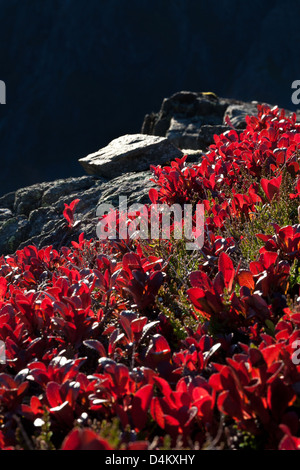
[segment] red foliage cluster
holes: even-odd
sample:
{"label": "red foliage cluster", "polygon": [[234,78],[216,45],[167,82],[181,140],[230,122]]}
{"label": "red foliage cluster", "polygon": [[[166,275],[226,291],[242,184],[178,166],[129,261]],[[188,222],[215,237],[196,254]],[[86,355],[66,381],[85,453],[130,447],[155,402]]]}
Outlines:
{"label": "red foliage cluster", "polygon": [[[23,449],[40,445],[71,450],[86,449],[104,450],[117,448],[101,435],[101,423],[105,421],[113,429],[113,419],[118,417],[118,448],[136,450],[162,447],[166,433],[170,436],[172,446],[201,447],[211,444],[230,447],[230,437],[235,431],[241,440],[250,435],[255,446],[261,449],[300,449],[299,400],[300,367],[296,348],[300,343],[300,316],[296,308],[289,308],[287,300],[291,271],[300,258],[300,225],[274,226],[275,234],[258,234],[264,245],[247,269],[231,257],[238,240],[222,231],[227,220],[250,220],[259,205],[272,203],[280,197],[284,173],[294,177],[294,189],[290,194],[291,201],[299,196],[299,179],[298,147],[300,143],[300,128],[295,119],[274,108],[259,105],[257,117],[248,117],[246,130],[239,135],[232,129],[217,137],[200,164],[185,167],[185,158],[177,159],[169,166],[152,168],[157,189],[151,189],[149,196],[153,204],[204,204],[206,210],[204,243],[198,268],[189,274],[189,286],[183,293],[195,327],[185,326],[185,337],[177,341],[171,319],[161,310],[157,298],[161,289],[171,282],[167,259],[149,253],[142,244],[132,240],[114,241],[85,240],[83,233],[71,247],[56,251],[51,246],[40,249],[30,246],[0,259],[0,338],[5,344],[7,362],[0,364],[0,449]],[[74,225],[75,200],[65,207],[64,214],[70,230]]]}

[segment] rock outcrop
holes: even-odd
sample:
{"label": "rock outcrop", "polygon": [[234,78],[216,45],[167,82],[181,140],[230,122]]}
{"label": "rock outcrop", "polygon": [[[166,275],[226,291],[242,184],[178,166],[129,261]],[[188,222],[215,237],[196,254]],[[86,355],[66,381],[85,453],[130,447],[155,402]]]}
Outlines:
{"label": "rock outcrop", "polygon": [[109,143],[109,145],[83,158],[79,159],[79,161],[88,174],[98,175],[108,178],[115,177],[133,171],[138,172],[148,170],[151,164],[155,165],[166,163],[174,158],[182,156],[182,152],[179,150],[166,138],[148,135],[138,134],[131,135],[127,134],[116,139]]}
{"label": "rock outcrop", "polygon": [[[229,129],[228,122],[240,133],[245,126],[245,115],[257,113],[257,102],[247,103],[235,100],[220,98],[212,93],[183,92],[177,93],[163,101],[160,111],[146,116],[142,128],[142,134],[127,135],[114,140],[104,148],[79,160],[89,175],[80,177],[63,179],[37,184],[23,188],[0,197],[0,255],[13,253],[18,249],[30,244],[40,247],[48,245],[58,248],[63,245],[69,245],[71,241],[78,239],[79,233],[84,231],[87,238],[96,237],[96,228],[97,222],[96,211],[98,204],[109,203],[115,207],[119,206],[119,196],[127,196],[129,205],[136,202],[145,203],[149,202],[148,191],[155,184],[150,181],[151,173],[149,169],[151,164],[164,164],[184,154],[188,154],[188,161],[198,162],[205,149],[213,142],[213,136]],[[75,199],[80,199],[75,211],[77,224],[70,230],[63,216],[64,205]]]}
{"label": "rock outcrop", "polygon": [[[149,202],[148,193],[153,184],[150,180],[150,172],[128,173],[109,181],[103,178],[94,176],[86,176],[75,178],[71,178],[33,185],[8,194],[0,198],[0,254],[9,254],[27,245],[34,244],[39,247],[51,245],[57,248],[63,245],[68,246],[72,240],[77,240],[79,235],[83,230],[87,238],[96,237],[96,226],[97,222],[96,211],[98,204],[105,203],[118,207],[119,195],[127,196],[129,205],[138,202],[144,203]],[[76,207],[76,220],[81,222],[73,229],[68,229],[66,221],[63,216],[64,204],[68,204],[77,197],[81,200]]]}
{"label": "rock outcrop", "polygon": [[181,149],[205,150],[213,141],[214,134],[219,134],[229,129],[226,123],[226,117],[228,117],[235,128],[242,129],[246,126],[245,117],[248,114],[256,114],[257,108],[257,102],[246,103],[233,99],[219,98],[213,93],[182,91],[173,95],[169,98],[164,99],[160,109],[157,113],[153,113],[146,115],[143,123],[141,132],[147,134],[166,137],[175,145]]}

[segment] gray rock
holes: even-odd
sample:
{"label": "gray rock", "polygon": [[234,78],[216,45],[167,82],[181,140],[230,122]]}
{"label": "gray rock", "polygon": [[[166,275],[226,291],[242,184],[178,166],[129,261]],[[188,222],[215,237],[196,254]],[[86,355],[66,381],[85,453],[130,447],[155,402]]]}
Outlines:
{"label": "gray rock", "polygon": [[176,116],[171,118],[170,125],[168,130],[166,136],[171,142],[179,148],[193,149],[197,149],[197,139],[200,128],[203,123],[203,120],[196,117],[197,118],[186,119],[188,118],[181,118]]}
{"label": "gray rock", "polygon": [[230,105],[226,110],[224,116],[224,125],[226,117],[228,117],[235,128],[242,129],[246,128],[246,122],[245,117],[248,115],[256,115],[257,111],[257,105],[256,101],[251,103],[235,104]]}
{"label": "gray rock", "polygon": [[208,146],[214,143],[214,138],[213,140],[214,135],[218,135],[225,132],[229,130],[228,126],[222,125],[205,125],[200,128],[197,140],[197,148],[204,150],[207,150]]}
{"label": "gray rock", "polygon": [[3,208],[13,210],[14,203],[15,199],[15,192],[10,192],[0,197],[0,207]]}
{"label": "gray rock", "polygon": [[28,238],[29,223],[25,216],[16,216],[8,219],[2,223],[0,223],[0,253],[5,254],[12,253],[16,251],[23,240]]}
{"label": "gray rock", "polygon": [[228,100],[218,98],[213,92],[202,92],[181,91],[174,94],[169,98],[165,98],[163,101],[160,112],[162,116],[183,115],[187,117],[200,116],[205,116],[210,118],[214,115],[215,124],[219,123],[228,105]]}
{"label": "gray rock", "polygon": [[17,214],[29,215],[30,212],[39,206],[43,192],[49,186],[46,182],[41,184],[36,184],[26,188],[22,188],[17,190],[15,194],[14,207],[14,212]]}
{"label": "gray rock", "polygon": [[158,113],[153,113],[146,115],[143,123],[141,132],[153,135],[166,136],[175,124],[174,119],[181,126],[187,127],[188,123],[198,128],[204,124],[209,125],[222,125],[224,113],[230,104],[239,102],[235,100],[231,100],[218,97],[213,93],[180,91],[169,98],[165,98]]}
{"label": "gray rock", "polygon": [[150,188],[154,186],[154,183],[150,181],[152,175],[150,171],[147,172],[131,173],[121,176],[107,183],[104,183],[101,188],[102,193],[98,203],[107,203],[111,204],[115,207],[117,207],[119,203],[119,196],[126,196],[128,204],[139,203],[146,203],[150,202],[148,196]]}
{"label": "gray rock", "polygon": [[84,177],[75,178],[61,179],[56,181],[56,184],[51,184],[47,190],[43,192],[42,201],[42,205],[49,205],[56,202],[59,198],[77,192],[75,191],[80,191],[89,189],[94,183],[92,177],[88,176],[82,176]]}
{"label": "gray rock", "polygon": [[[86,238],[95,238],[97,222],[96,211],[98,205],[102,203],[109,203],[118,209],[119,201],[119,196],[128,196],[128,207],[135,202],[145,203],[149,202],[148,195],[149,189],[155,184],[150,181],[151,173],[147,172],[129,173],[108,181],[103,178],[91,176],[63,179],[22,188],[14,193],[14,201],[11,200],[11,195],[3,196],[2,200],[4,205],[10,204],[11,209],[0,207],[0,255],[11,254],[17,250],[33,244],[40,248],[50,244],[57,249],[63,245],[69,246],[72,240],[78,240],[79,234],[84,231]],[[73,199],[80,199],[75,210],[75,217],[76,223],[73,228],[69,228],[63,215],[65,204],[69,204]]]}
{"label": "gray rock", "polygon": [[166,163],[174,158],[182,156],[182,152],[174,146],[165,138],[140,134],[127,134],[111,141],[107,146],[83,158],[79,159],[79,161],[88,174],[99,175],[108,178],[112,178],[128,172],[140,172],[149,169],[151,164],[155,165]]}

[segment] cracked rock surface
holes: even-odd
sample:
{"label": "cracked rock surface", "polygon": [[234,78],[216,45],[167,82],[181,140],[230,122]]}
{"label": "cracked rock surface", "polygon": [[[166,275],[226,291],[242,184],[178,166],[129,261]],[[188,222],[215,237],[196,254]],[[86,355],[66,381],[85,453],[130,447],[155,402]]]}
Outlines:
{"label": "cracked rock surface", "polygon": [[[108,203],[117,208],[119,201],[119,195],[124,195],[128,197],[128,203],[140,202],[144,203],[149,202],[148,197],[149,190],[153,184],[149,180],[150,176],[149,172],[128,173],[109,181],[103,178],[94,176],[87,176],[57,180],[50,182],[33,185],[16,191],[0,198],[0,254],[13,254],[17,249],[34,244],[40,248],[47,245],[51,245],[55,248],[62,246],[68,246],[72,240],[76,240],[83,230],[87,238],[96,237],[96,228],[97,222],[96,211],[98,204]],[[73,199],[80,199],[75,211],[75,220],[81,222],[73,229],[69,229],[63,216],[64,204],[69,204]]]}

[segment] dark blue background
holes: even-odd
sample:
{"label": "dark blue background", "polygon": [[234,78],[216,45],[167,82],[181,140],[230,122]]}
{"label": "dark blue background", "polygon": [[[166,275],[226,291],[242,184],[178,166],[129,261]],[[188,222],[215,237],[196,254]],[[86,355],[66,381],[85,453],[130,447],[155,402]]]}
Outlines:
{"label": "dark blue background", "polygon": [[110,140],[123,134],[139,132],[146,112],[158,111],[163,98],[181,90],[212,91],[221,96],[249,100],[261,100],[295,110],[291,102],[291,82],[300,78],[299,48],[300,40],[300,2],[296,0],[287,1],[229,0],[219,1],[179,0],[0,0],[0,78],[7,83],[7,104],[0,107],[0,194],[36,182],[84,174],[77,159],[106,145]]}

